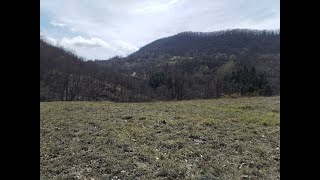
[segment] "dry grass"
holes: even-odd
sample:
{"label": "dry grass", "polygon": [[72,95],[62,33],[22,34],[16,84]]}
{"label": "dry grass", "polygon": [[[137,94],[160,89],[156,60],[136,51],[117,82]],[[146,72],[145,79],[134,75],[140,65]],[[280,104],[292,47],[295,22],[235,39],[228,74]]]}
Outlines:
{"label": "dry grass", "polygon": [[280,171],[280,97],[254,97],[246,98],[207,100],[198,100],[174,102],[139,103],[84,102],[51,102],[41,103],[41,166],[40,171],[42,179],[139,179],[260,179],[279,179]]}

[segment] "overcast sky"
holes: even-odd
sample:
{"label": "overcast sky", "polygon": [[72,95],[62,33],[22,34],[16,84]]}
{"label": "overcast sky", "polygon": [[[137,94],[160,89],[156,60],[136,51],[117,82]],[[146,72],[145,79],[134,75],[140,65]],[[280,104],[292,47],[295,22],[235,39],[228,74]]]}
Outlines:
{"label": "overcast sky", "polygon": [[40,28],[41,34],[54,44],[57,44],[74,51],[79,55],[87,59],[107,59],[116,55],[120,55],[125,56],[137,50],[141,47],[157,39],[173,35],[185,31],[207,32],[226,29],[240,28],[261,29],[280,29],[280,0],[171,0],[40,0]]}

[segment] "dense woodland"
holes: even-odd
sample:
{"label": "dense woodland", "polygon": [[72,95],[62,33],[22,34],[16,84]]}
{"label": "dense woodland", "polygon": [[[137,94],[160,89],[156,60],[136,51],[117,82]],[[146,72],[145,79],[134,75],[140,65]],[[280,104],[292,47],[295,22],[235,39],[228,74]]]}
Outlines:
{"label": "dense woodland", "polygon": [[74,101],[78,100],[91,101],[106,100],[120,102],[134,102],[164,100],[179,100],[213,98],[229,95],[254,96],[271,96],[280,94],[280,31],[266,31],[242,29],[237,29],[205,33],[185,32],[155,41],[126,57],[116,57],[106,60],[93,60],[85,61],[75,54],[60,47],[54,46],[47,42],[44,37],[40,37],[40,101]]}

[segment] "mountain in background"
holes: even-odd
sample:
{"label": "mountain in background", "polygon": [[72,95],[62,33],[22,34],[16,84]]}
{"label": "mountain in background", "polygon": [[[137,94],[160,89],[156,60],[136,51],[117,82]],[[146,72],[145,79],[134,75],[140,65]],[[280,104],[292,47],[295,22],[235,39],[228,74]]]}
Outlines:
{"label": "mountain in background", "polygon": [[50,45],[44,39],[40,39],[40,95],[42,101],[59,100],[105,100],[131,102],[136,101],[169,100],[197,99],[202,98],[217,98],[227,94],[254,95],[280,95],[280,31],[235,29],[208,33],[192,32],[185,32],[172,36],[160,39],[148,44],[126,57],[115,57],[108,60],[84,61],[76,55],[61,48]]}
{"label": "mountain in background", "polygon": [[198,52],[215,53],[219,52],[222,53],[236,53],[244,49],[249,51],[253,51],[257,53],[279,53],[280,47],[280,31],[261,31],[257,30],[235,29],[236,30],[231,30],[203,33],[205,32],[183,32],[176,35],[160,39],[153,42],[139,49],[134,55],[146,53],[154,53],[158,55],[162,54],[166,54],[174,56],[182,56],[187,55]]}

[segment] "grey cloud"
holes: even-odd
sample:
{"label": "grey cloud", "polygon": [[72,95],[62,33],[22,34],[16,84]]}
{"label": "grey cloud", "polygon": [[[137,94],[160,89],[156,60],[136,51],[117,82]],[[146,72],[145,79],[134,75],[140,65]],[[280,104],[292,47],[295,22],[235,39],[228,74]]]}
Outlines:
{"label": "grey cloud", "polygon": [[81,36],[75,36],[77,37],[70,38],[66,38],[66,37],[62,39],[60,43],[65,46],[69,46],[84,47],[91,48],[100,47],[111,48],[111,46],[107,43],[101,39],[97,38],[87,38],[89,39],[84,38]]}
{"label": "grey cloud", "polygon": [[65,26],[65,24],[56,22],[57,21],[50,21],[50,24],[54,26],[63,27]]}

